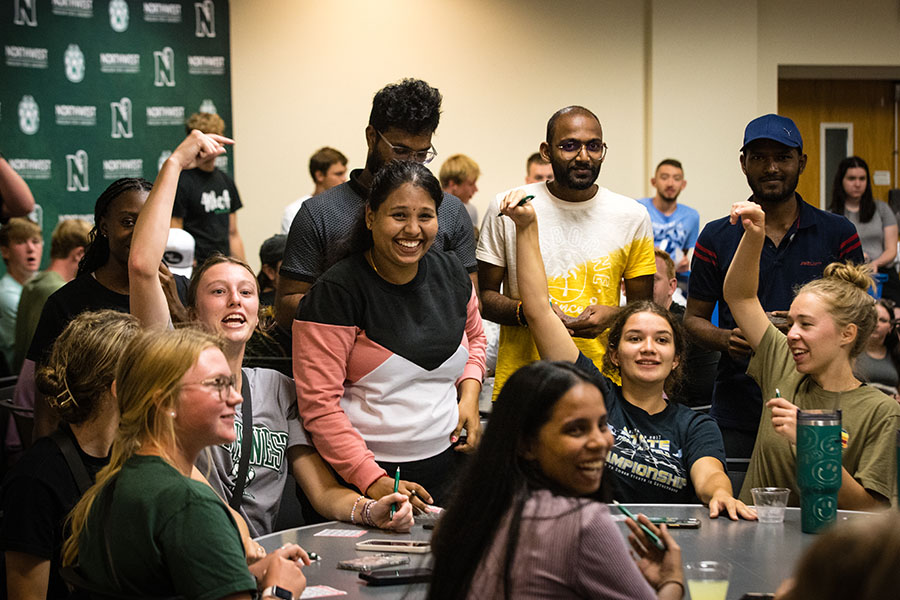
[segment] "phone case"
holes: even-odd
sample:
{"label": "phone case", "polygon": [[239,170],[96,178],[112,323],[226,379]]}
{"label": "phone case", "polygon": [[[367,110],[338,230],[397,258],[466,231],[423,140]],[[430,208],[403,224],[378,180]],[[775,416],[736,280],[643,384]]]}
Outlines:
{"label": "phone case", "polygon": [[671,529],[689,528],[693,529],[701,527],[700,519],[692,518],[658,517],[660,518],[650,518],[651,522],[655,524],[664,524]]}
{"label": "phone case", "polygon": [[426,541],[408,540],[374,539],[361,541],[356,543],[356,549],[363,551],[393,552],[398,553],[425,553],[430,552],[430,542]]}
{"label": "phone case", "polygon": [[409,557],[401,554],[393,554],[382,553],[349,559],[338,562],[337,568],[341,569],[365,572],[383,568],[397,566],[409,563]]}
{"label": "phone case", "polygon": [[364,580],[371,586],[382,586],[429,582],[433,571],[429,568],[403,568],[401,569],[388,569],[377,571],[359,573],[359,578]]}

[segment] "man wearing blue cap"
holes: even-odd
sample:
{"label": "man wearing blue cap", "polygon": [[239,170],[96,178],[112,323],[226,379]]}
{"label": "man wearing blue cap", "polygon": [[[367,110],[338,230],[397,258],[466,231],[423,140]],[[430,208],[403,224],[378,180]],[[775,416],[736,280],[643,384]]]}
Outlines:
{"label": "man wearing blue cap", "polygon": [[[783,316],[772,313],[789,310],[795,287],[822,276],[825,266],[834,261],[864,262],[861,244],[853,224],[843,217],[820,210],[806,203],[795,190],[807,161],[800,133],[792,119],[769,113],[753,120],[746,127],[740,157],[741,168],[753,193],[749,199],[761,205],[766,214],[766,242],[760,258],[759,300],[777,326],[785,322]],[[727,216],[707,224],[698,238],[692,263],[688,300],[684,321],[686,327],[703,345],[722,352],[710,412],[722,430],[728,458],[749,458],[753,448],[762,408],[761,392],[755,382],[745,374],[751,349],[737,327],[722,294],[724,278],[743,233],[741,222],[731,225]],[[717,301],[719,306],[718,328],[710,319]]]}

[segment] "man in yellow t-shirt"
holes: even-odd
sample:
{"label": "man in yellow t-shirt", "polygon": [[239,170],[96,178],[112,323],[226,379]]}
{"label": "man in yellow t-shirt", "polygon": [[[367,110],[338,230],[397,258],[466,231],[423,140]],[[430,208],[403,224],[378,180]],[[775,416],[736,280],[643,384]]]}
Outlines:
{"label": "man in yellow t-shirt", "polygon": [[[553,167],[553,180],[522,186],[527,194],[535,196],[532,201],[540,223],[540,244],[548,279],[551,301],[575,337],[578,347],[601,368],[606,336],[597,337],[610,325],[618,310],[620,283],[624,278],[627,300],[652,300],[653,276],[656,270],[651,222],[646,210],[634,200],[612,192],[595,184],[607,150],[599,120],[591,111],[579,106],[570,106],[555,113],[548,122],[546,141],[540,145],[540,153]],[[506,379],[517,369],[539,357],[521,311],[516,273],[515,226],[508,217],[498,217],[499,201],[505,196],[505,192],[493,199],[483,222],[477,252],[483,318],[501,324],[494,393],[495,398]]]}

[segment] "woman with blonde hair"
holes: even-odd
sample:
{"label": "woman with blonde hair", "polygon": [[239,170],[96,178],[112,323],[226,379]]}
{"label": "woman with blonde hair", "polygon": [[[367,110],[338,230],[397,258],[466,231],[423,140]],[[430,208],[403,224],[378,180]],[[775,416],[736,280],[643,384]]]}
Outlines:
{"label": "woman with blonde hair", "polygon": [[[340,485],[307,439],[298,416],[295,387],[291,379],[272,369],[242,367],[246,346],[259,324],[259,286],[253,270],[242,260],[215,254],[194,270],[187,296],[188,317],[206,330],[219,335],[238,392],[245,399],[234,424],[240,436],[227,446],[218,446],[200,457],[198,467],[215,491],[246,520],[251,536],[256,537],[273,531],[287,475],[291,471],[318,512],[330,518],[401,531],[409,530],[413,523],[411,507],[405,506],[407,498],[401,494],[390,494],[376,502]],[[233,143],[229,138],[192,131],[165,162],[136,224],[129,261],[131,310],[147,327],[164,328],[171,322],[168,306],[157,276],[157,270],[164,252],[179,174],[205,158],[224,152],[224,144]],[[392,517],[389,509],[394,502],[401,506]]]}
{"label": "woman with blonde hair", "polygon": [[842,481],[838,496],[838,508],[851,510],[869,510],[886,506],[897,488],[894,461],[896,432],[900,423],[900,406],[877,389],[867,386],[854,375],[852,361],[863,351],[876,322],[874,299],[866,293],[872,284],[869,267],[845,263],[832,263],[825,269],[823,278],[809,282],[799,289],[791,305],[788,319],[790,327],[787,336],[771,325],[758,300],[759,258],[766,237],[765,214],[759,205],[749,201],[734,204],[731,211],[731,222],[741,221],[745,231],[724,281],[724,297],[737,323],[754,352],[747,373],[757,381],[767,401],[764,406],[754,450],[741,494],[742,500],[749,501],[752,487],[786,487],[791,489],[789,504],[796,507],[799,503],[795,456],[797,410],[840,409],[846,441],[843,453]]}
{"label": "woman with blonde hair", "polygon": [[[136,336],[122,354],[113,386],[121,416],[109,463],[70,514],[71,535],[63,548],[63,565],[77,565],[77,572],[93,589],[110,596],[182,596],[186,598],[251,598],[258,588],[282,587],[297,597],[306,585],[298,560],[308,564],[308,557],[297,545],[289,545],[256,562],[248,571],[238,528],[228,509],[208,486],[191,478],[194,462],[205,447],[233,442],[235,408],[241,401],[220,339],[191,327],[172,331],[149,331]],[[252,574],[261,578],[259,587]]]}
{"label": "woman with blonde hair", "polygon": [[68,597],[68,591],[58,574],[65,516],[92,483],[98,471],[108,463],[110,450],[118,423],[118,409],[110,389],[120,353],[141,328],[134,316],[111,310],[83,313],[70,323],[56,341],[46,363],[37,373],[37,387],[61,419],[59,429],[51,436],[38,439],[11,471],[2,485],[2,508],[4,517],[0,523],[0,542],[5,553],[8,597],[24,600]]}

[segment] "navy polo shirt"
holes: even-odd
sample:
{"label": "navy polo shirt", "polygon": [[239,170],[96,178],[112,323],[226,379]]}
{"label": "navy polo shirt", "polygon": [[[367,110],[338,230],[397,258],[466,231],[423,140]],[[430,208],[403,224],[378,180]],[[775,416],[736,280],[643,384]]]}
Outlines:
{"label": "navy polo shirt", "polygon": [[[847,218],[814,208],[796,194],[799,207],[798,217],[778,246],[767,237],[761,254],[758,293],[759,299],[765,311],[788,310],[793,299],[795,289],[807,282],[821,277],[826,266],[836,261],[864,262],[861,244],[854,225]],[[731,329],[737,326],[722,294],[724,279],[744,232],[741,222],[732,225],[727,216],[710,222],[703,228],[695,247],[689,284],[689,297],[712,303],[719,302],[719,327]],[[749,359],[734,361],[727,352],[723,352],[719,364],[710,413],[722,427],[752,432],[757,430],[762,408],[761,392],[755,382],[745,374]]]}

